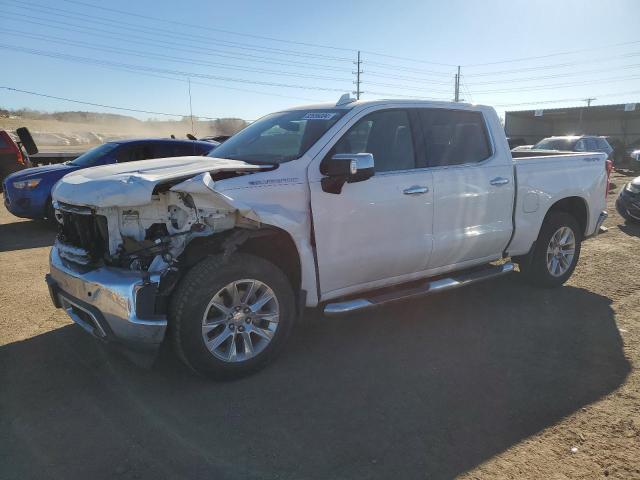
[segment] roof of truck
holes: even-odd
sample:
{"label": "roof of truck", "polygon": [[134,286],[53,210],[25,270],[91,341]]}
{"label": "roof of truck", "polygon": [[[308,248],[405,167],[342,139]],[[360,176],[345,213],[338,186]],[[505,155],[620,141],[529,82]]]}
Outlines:
{"label": "roof of truck", "polygon": [[462,106],[467,107],[484,107],[484,105],[471,104],[462,102],[444,101],[438,101],[414,99],[379,99],[375,100],[354,100],[347,103],[337,104],[338,103],[328,102],[315,104],[303,105],[285,109],[287,110],[335,109],[349,110],[356,107],[369,106],[384,105],[389,103],[400,104],[414,105],[417,103],[431,106],[450,107],[454,105],[458,107]]}

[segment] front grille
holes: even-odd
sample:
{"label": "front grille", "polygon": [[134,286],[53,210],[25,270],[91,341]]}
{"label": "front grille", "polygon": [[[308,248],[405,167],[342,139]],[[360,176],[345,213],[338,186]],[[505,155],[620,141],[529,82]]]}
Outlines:
{"label": "front grille", "polygon": [[72,212],[66,209],[59,209],[62,216],[62,223],[58,239],[61,243],[84,250],[89,258],[91,263],[96,263],[102,260],[108,252],[108,237],[107,220],[104,216],[91,213],[78,213]]}

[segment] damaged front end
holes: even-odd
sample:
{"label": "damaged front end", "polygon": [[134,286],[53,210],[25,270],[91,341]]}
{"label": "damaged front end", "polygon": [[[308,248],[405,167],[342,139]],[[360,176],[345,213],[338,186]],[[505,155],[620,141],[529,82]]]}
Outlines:
{"label": "damaged front end", "polygon": [[[51,272],[47,277],[54,305],[65,309],[71,318],[95,336],[105,340],[112,340],[132,346],[135,350],[155,353],[166,331],[166,310],[169,296],[186,266],[184,255],[188,245],[195,239],[204,237],[233,249],[234,240],[259,229],[261,220],[251,209],[214,189],[214,180],[208,171],[189,178],[172,179],[157,183],[151,192],[148,203],[140,205],[114,206],[78,206],[65,202],[63,194],[53,204],[60,214],[61,226],[50,258]],[[248,173],[241,170],[233,173],[237,176]],[[232,173],[225,172],[226,179]]]}

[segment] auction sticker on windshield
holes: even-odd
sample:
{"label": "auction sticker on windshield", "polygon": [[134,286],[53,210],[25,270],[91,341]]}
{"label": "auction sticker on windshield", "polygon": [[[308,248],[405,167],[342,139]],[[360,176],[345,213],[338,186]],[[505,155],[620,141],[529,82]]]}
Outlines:
{"label": "auction sticker on windshield", "polygon": [[313,113],[308,113],[304,115],[303,120],[328,120],[332,118],[336,115],[336,113],[324,112],[315,112]]}

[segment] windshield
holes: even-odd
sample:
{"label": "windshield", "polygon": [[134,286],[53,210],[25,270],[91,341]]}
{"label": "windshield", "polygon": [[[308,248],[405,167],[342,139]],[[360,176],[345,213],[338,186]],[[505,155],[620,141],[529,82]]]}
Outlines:
{"label": "windshield", "polygon": [[210,157],[243,160],[251,163],[262,164],[277,164],[299,158],[332,126],[344,115],[345,110],[333,109],[323,110],[301,110],[281,112],[268,115],[250,125],[209,153]]}
{"label": "windshield", "polygon": [[532,147],[532,149],[543,150],[551,150],[572,151],[576,141],[575,139],[567,138],[548,138],[542,140]]}
{"label": "windshield", "polygon": [[84,167],[88,167],[100,165],[104,164],[104,157],[118,147],[118,143],[105,143],[89,150],[69,163],[72,165]]}

